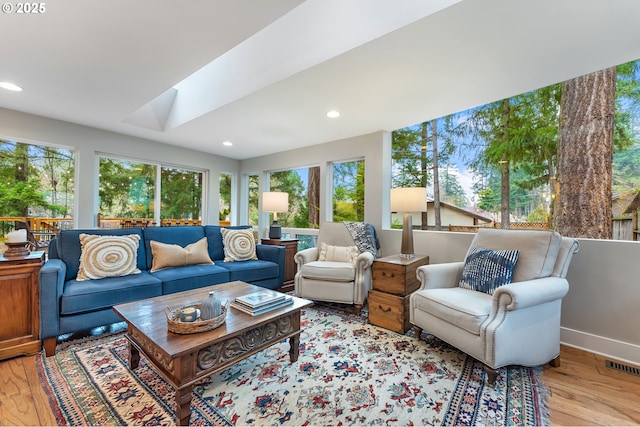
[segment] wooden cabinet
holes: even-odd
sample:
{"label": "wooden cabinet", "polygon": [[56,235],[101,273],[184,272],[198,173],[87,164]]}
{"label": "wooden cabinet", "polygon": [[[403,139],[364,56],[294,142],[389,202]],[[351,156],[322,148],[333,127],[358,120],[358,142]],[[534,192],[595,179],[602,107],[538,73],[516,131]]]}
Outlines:
{"label": "wooden cabinet", "polygon": [[262,239],[261,244],[282,246],[285,247],[285,261],[284,282],[282,287],[280,290],[284,292],[293,289],[294,278],[297,270],[297,268],[294,257],[298,250],[298,239]]}
{"label": "wooden cabinet", "polygon": [[409,302],[410,294],[418,289],[420,284],[416,276],[416,271],[418,267],[429,263],[429,256],[417,255],[413,258],[405,258],[398,255],[393,255],[375,260],[372,267],[373,278],[372,283],[372,289],[368,295],[368,313],[370,323],[403,334],[411,327],[409,320]]}
{"label": "wooden cabinet", "polygon": [[0,254],[0,320],[0,360],[20,355],[34,354],[40,351],[42,347],[39,335],[39,271],[45,259],[45,251],[35,251],[24,258],[16,259],[8,259]]}

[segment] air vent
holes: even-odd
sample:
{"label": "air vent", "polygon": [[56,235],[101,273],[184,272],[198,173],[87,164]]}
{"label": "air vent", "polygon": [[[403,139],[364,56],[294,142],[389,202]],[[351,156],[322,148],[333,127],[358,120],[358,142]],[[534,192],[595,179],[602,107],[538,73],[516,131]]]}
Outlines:
{"label": "air vent", "polygon": [[605,364],[607,368],[612,368],[620,371],[628,373],[633,375],[640,376],[640,368],[634,367],[616,362],[606,360]]}

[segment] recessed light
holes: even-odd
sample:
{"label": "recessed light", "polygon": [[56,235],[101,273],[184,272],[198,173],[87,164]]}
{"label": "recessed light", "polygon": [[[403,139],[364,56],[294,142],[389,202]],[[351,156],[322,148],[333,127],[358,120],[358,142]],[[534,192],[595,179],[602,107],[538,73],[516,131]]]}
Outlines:
{"label": "recessed light", "polygon": [[335,110],[332,110],[326,113],[327,117],[332,118],[336,118],[340,116],[340,114],[339,112]]}
{"label": "recessed light", "polygon": [[224,141],[222,144],[225,146],[231,146],[233,145],[232,142],[228,141]]}
{"label": "recessed light", "polygon": [[23,90],[21,87],[9,82],[2,81],[1,83],[0,81],[0,87],[11,91],[15,91],[18,92]]}

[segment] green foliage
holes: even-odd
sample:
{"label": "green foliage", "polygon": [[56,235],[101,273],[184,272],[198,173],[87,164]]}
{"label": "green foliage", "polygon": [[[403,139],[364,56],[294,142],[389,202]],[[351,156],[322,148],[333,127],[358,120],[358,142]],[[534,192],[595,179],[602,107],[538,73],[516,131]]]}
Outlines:
{"label": "green foliage", "polygon": [[334,163],[333,168],[334,199],[333,216],[333,221],[364,221],[364,161],[353,161],[349,162]]}
{"label": "green foliage", "polygon": [[527,222],[546,222],[549,216],[549,215],[547,211],[544,206],[540,205],[530,213],[526,218]]}
{"label": "green foliage", "polygon": [[72,198],[66,197],[67,205],[56,204],[57,186],[61,181],[68,192],[72,192],[73,182],[73,168],[67,167],[73,164],[73,153],[67,150],[36,146],[14,141],[0,140],[0,216],[27,216],[40,213],[49,216],[67,215]]}

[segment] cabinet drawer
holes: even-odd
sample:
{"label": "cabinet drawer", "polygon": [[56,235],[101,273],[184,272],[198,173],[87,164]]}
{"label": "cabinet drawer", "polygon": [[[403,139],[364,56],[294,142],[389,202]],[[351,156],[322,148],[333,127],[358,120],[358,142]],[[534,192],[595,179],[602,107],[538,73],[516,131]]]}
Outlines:
{"label": "cabinet drawer", "polygon": [[374,291],[370,291],[368,295],[368,314],[370,323],[402,334],[406,332],[411,326],[409,322],[409,296],[402,297],[382,292]]}

